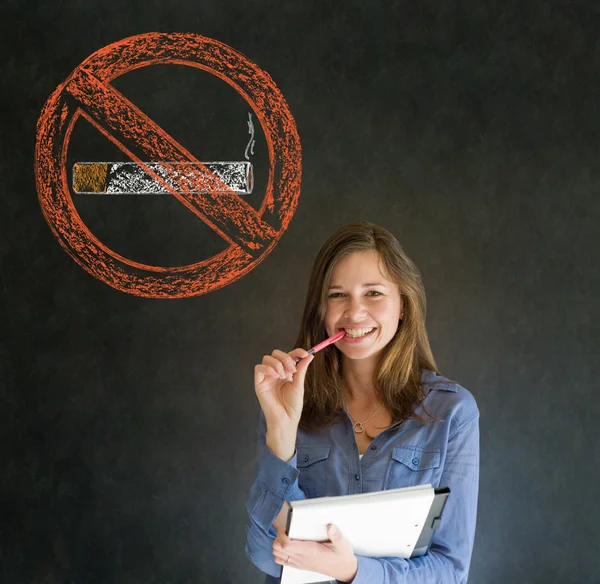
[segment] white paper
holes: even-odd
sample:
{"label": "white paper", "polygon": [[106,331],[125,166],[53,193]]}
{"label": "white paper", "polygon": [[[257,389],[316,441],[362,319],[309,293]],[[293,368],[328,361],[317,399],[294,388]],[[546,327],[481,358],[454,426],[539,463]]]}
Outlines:
{"label": "white paper", "polygon": [[[316,498],[289,502],[293,510],[292,520],[288,536],[295,540],[328,541],[327,524],[334,523],[351,544],[355,554],[373,557],[410,557],[421,533],[435,496],[434,488],[428,484],[424,485],[353,495]],[[280,584],[305,584],[333,580],[332,576],[284,565]]]}

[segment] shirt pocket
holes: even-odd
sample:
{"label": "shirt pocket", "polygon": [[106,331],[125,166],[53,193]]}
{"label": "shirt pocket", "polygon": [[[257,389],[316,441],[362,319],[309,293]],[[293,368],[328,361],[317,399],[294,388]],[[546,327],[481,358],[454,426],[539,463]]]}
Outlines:
{"label": "shirt pocket", "polygon": [[297,468],[299,471],[298,484],[302,491],[306,494],[307,498],[311,498],[323,496],[326,491],[329,464],[328,461],[330,454],[331,446],[327,445],[316,445],[306,446],[297,446]]}
{"label": "shirt pocket", "polygon": [[384,481],[384,489],[391,489],[410,486],[415,486],[429,483],[436,487],[439,480],[440,454],[440,450],[431,448],[423,448],[415,446],[394,447]]}

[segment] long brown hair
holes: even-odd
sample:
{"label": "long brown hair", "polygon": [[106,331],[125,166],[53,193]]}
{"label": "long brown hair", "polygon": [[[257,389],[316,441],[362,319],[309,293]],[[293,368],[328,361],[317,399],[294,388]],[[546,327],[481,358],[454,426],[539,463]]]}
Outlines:
{"label": "long brown hair", "polygon": [[[326,241],[316,257],[311,274],[296,347],[310,347],[326,339],[325,318],[328,289],[333,268],[342,257],[355,252],[376,250],[389,279],[395,281],[404,301],[404,316],[395,335],[384,349],[375,374],[375,391],[379,400],[392,416],[392,424],[412,417],[426,424],[428,422],[413,411],[426,398],[420,383],[421,370],[426,369],[438,372],[430,346],[425,324],[426,300],[420,272],[404,251],[396,238],[384,228],[370,222],[356,222],[341,227]],[[332,346],[316,354],[307,371],[305,381],[304,405],[299,426],[306,430],[315,430],[331,425],[344,416],[344,385],[341,375],[341,355],[338,347]]]}

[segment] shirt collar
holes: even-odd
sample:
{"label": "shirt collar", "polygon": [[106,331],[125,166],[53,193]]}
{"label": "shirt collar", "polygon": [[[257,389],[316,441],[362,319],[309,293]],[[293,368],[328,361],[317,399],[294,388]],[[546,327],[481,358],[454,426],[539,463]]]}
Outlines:
{"label": "shirt collar", "polygon": [[456,382],[453,381],[442,376],[431,370],[423,369],[421,372],[420,380],[424,391],[426,395],[433,389],[438,390],[456,392],[458,391]]}

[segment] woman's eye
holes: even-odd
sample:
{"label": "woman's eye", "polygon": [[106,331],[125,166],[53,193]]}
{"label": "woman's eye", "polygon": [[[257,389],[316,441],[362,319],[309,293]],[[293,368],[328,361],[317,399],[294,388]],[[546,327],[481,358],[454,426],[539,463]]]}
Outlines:
{"label": "woman's eye", "polygon": [[[373,290],[370,291],[366,294],[375,297],[384,295],[381,292]],[[338,293],[332,293],[328,295],[328,298],[335,298],[339,297],[344,296],[344,293],[336,292]]]}

